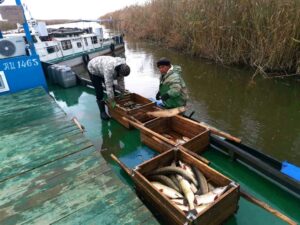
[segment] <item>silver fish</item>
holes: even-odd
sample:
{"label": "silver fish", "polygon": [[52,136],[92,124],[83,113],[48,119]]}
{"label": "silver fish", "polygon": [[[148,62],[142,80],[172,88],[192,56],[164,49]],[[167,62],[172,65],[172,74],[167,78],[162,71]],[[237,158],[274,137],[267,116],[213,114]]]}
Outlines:
{"label": "silver fish", "polygon": [[188,173],[184,170],[180,168],[171,166],[167,166],[155,170],[150,173],[149,175],[164,174],[178,174],[182,176],[188,180],[192,182],[193,182],[197,187],[198,183],[194,177],[193,177]]}
{"label": "silver fish", "polygon": [[188,202],[188,203],[190,210],[193,210],[194,208],[194,198],[195,198],[194,194],[191,189],[190,183],[185,179],[182,176],[178,175],[177,174],[177,178],[178,180],[184,195]]}
{"label": "silver fish", "polygon": [[199,190],[200,194],[204,194],[208,193],[209,189],[208,191],[208,186],[207,181],[205,177],[201,171],[200,173],[200,171],[197,167],[193,166],[192,168],[195,174],[199,184]]}
{"label": "silver fish", "polygon": [[155,188],[166,196],[170,198],[183,198],[183,195],[178,192],[175,190],[169,187],[158,182],[151,182],[151,183]]}
{"label": "silver fish", "polygon": [[150,176],[149,179],[149,180],[153,181],[157,181],[165,185],[174,189],[179,192],[180,192],[179,188],[176,185],[172,180],[172,179],[166,176],[162,175],[152,175],[154,176]]}

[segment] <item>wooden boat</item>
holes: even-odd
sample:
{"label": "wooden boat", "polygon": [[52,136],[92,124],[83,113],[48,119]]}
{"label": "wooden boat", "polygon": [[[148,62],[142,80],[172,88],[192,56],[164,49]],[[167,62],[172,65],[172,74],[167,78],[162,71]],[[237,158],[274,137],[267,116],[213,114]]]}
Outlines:
{"label": "wooden boat", "polygon": [[[206,124],[191,119],[185,115],[180,115],[169,118],[157,118],[144,123],[138,123],[127,114],[122,114],[123,118],[118,117],[117,121],[126,121],[127,127],[131,125],[137,128],[141,131],[141,141],[150,147],[160,152],[168,150],[173,146],[181,145],[191,151],[201,153],[210,145],[214,146],[217,150],[230,156],[234,160],[241,162],[254,171],[262,175],[275,184],[289,192],[299,199],[300,197],[300,182],[289,176],[281,172],[283,166],[281,162],[261,152],[241,143],[241,140]],[[190,140],[185,143],[176,143],[176,139],[187,136]],[[136,113],[140,110],[145,111],[144,109],[138,109],[134,112]],[[109,109],[112,114],[114,109]]]}
{"label": "wooden boat", "polygon": [[[159,118],[151,120],[143,124],[137,123],[125,115],[122,119],[133,125],[141,131],[141,141],[151,148],[156,150],[164,155],[173,146],[180,146],[181,150],[191,157],[197,155],[193,152],[203,152],[209,144],[216,146],[221,151],[231,155],[232,159],[239,159],[248,162],[247,166],[258,169],[268,175],[268,178],[297,197],[299,196],[299,182],[288,176],[280,172],[278,167],[280,164],[270,157],[240,143],[240,140],[214,128],[209,129],[208,125],[201,126],[199,122],[190,119],[183,116],[178,116],[167,118]],[[136,176],[132,179],[135,181],[138,191],[157,208],[165,214],[170,221],[175,224],[184,224],[185,217],[181,218],[176,218],[180,213],[173,209],[172,203],[166,203],[164,198],[151,187],[143,175],[136,172],[132,173]],[[250,196],[246,193],[242,191],[242,196],[278,216],[290,224],[296,224],[294,221],[260,201]],[[152,170],[159,165],[164,164],[164,160],[157,162],[153,159],[146,162],[146,173]],[[173,139],[181,138],[186,135],[190,138],[184,143],[178,143]],[[205,224],[215,224],[214,215],[204,221]],[[200,215],[194,224],[202,220]],[[142,164],[135,170],[139,171]],[[228,137],[226,139],[220,137],[222,136]],[[200,162],[206,159],[200,158]],[[277,166],[277,171],[273,168]],[[218,221],[216,224],[222,222]]]}

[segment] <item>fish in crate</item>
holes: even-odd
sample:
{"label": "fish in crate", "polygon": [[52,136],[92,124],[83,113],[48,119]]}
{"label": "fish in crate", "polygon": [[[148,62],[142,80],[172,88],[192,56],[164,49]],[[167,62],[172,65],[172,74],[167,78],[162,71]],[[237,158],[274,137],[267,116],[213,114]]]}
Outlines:
{"label": "fish in crate", "polygon": [[237,184],[184,151],[179,149],[171,149],[151,159],[140,165],[134,170],[133,169],[137,189],[146,201],[153,205],[173,224],[199,224],[218,225],[224,221],[237,210],[239,195],[239,185]]}

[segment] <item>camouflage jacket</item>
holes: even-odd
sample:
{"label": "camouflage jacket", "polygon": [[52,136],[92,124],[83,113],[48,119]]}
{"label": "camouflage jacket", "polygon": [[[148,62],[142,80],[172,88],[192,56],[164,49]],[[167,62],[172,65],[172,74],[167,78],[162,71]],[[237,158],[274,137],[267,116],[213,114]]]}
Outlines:
{"label": "camouflage jacket", "polygon": [[117,80],[118,86],[119,91],[124,92],[125,90],[125,86],[124,77],[119,75],[118,77],[117,74],[115,70],[115,67],[126,62],[124,58],[107,56],[100,56],[92,59],[88,64],[88,69],[91,74],[98,76],[104,77],[105,84],[107,96],[108,96],[108,99],[113,99],[114,97],[113,84],[114,86],[114,80]]}
{"label": "camouflage jacket", "polygon": [[163,94],[167,94],[170,96],[167,100],[163,101],[163,105],[164,104],[166,108],[174,108],[187,105],[186,104],[188,99],[188,95],[186,86],[181,76],[181,71],[182,71],[180,66],[172,65],[168,72],[165,74],[161,76],[159,90],[161,96],[165,95]]}

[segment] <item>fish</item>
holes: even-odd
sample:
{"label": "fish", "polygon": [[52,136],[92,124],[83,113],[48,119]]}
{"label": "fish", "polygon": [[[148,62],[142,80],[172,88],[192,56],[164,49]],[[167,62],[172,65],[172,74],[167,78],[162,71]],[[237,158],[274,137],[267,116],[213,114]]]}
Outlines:
{"label": "fish", "polygon": [[176,139],[176,145],[184,144],[186,142],[184,140],[180,139]]}
{"label": "fish", "polygon": [[216,188],[210,183],[208,183],[208,187],[209,191],[212,191]]}
{"label": "fish", "polygon": [[157,181],[165,185],[174,189],[179,192],[180,192],[180,190],[176,184],[172,181],[172,179],[166,176],[162,175],[152,175],[154,176],[150,176],[149,179],[149,180],[153,181]]}
{"label": "fish", "polygon": [[161,135],[169,139],[173,140],[173,137],[170,135],[165,133]]}
{"label": "fish", "polygon": [[205,194],[209,192],[208,187],[207,181],[205,177],[201,171],[200,173],[200,171],[197,167],[193,166],[192,165],[192,170],[193,170],[197,180],[198,180],[199,186],[199,191],[198,189],[199,194]]}
{"label": "fish", "polygon": [[169,174],[169,178],[174,182],[172,183],[176,183],[175,184],[179,190],[179,192],[182,192],[181,188],[177,179],[175,175],[171,174],[170,176]]}
{"label": "fish", "polygon": [[161,174],[165,175],[166,174],[178,174],[182,176],[186,179],[192,182],[197,186],[198,186],[198,183],[194,177],[189,174],[189,173],[182,169],[178,167],[168,166],[164,167],[162,167],[155,170],[150,173],[149,175],[154,175]]}
{"label": "fish", "polygon": [[195,197],[194,194],[191,189],[190,183],[185,179],[182,176],[178,175],[177,174],[177,178],[181,187],[183,193],[188,202],[189,208],[191,210],[195,209],[194,208],[194,201]]}
{"label": "fish", "polygon": [[186,199],[171,199],[171,201],[175,203],[177,205],[187,205],[188,203]]}
{"label": "fish", "polygon": [[215,201],[218,197],[218,195],[214,193],[210,192],[208,193],[207,193],[203,195],[195,195],[195,200],[194,202],[197,206],[205,204],[209,204]]}
{"label": "fish", "polygon": [[195,203],[196,205],[209,204],[213,202],[219,197],[227,190],[228,186],[223,186],[225,187],[219,187],[214,189],[214,190],[202,195],[195,195]]}
{"label": "fish", "polygon": [[194,172],[193,172],[191,167],[185,163],[179,160],[179,162],[178,160],[179,167],[187,171],[189,174],[195,178],[195,176]]}
{"label": "fish", "polygon": [[229,185],[227,185],[227,186],[215,188],[212,192],[213,193],[217,194],[219,198],[225,191],[227,191],[229,189]]}
{"label": "fish", "polygon": [[190,138],[183,136],[182,139],[183,140],[186,142],[187,142],[191,139]]}
{"label": "fish", "polygon": [[171,117],[183,112],[186,111],[186,107],[182,106],[183,107],[179,107],[171,109],[157,110],[158,111],[147,112],[148,115],[156,117]]}
{"label": "fish", "polygon": [[192,183],[191,184],[191,189],[194,194],[198,191],[197,187]]}
{"label": "fish", "polygon": [[183,195],[178,192],[175,190],[169,187],[158,182],[151,182],[152,185],[159,191],[169,198],[173,199],[174,198],[183,198]]}

